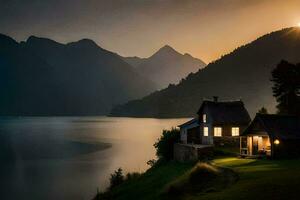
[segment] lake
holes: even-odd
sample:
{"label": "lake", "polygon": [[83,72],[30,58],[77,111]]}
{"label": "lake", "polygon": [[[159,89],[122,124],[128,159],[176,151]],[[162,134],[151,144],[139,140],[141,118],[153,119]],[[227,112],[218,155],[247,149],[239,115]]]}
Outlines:
{"label": "lake", "polygon": [[186,121],[188,119],[164,119],[130,118],[90,117],[24,117],[20,118],[0,118],[0,198],[3,200],[16,200],[14,199],[31,200],[58,200],[62,199],[67,200],[90,200],[96,193],[98,187],[100,191],[106,188],[109,182],[109,175],[120,166],[125,172],[143,172],[149,167],[146,163],[148,160],[156,158],[153,145],[160,135],[163,129],[169,129]]}

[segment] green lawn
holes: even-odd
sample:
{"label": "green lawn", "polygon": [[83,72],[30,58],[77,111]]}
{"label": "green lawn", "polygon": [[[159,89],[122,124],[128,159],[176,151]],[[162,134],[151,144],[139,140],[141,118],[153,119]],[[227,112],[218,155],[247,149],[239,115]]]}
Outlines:
{"label": "green lawn", "polygon": [[223,158],[219,159],[215,159],[214,164],[218,166],[229,167],[238,173],[240,177],[237,182],[229,187],[218,192],[202,194],[197,196],[191,196],[186,199],[202,199],[209,200],[226,199],[230,200],[241,199],[261,200],[270,199],[275,200],[290,199],[300,199],[299,193],[300,183],[300,160],[257,160],[249,159],[227,158]]}
{"label": "green lawn", "polygon": [[[176,199],[191,200],[199,199],[200,200],[231,200],[240,199],[263,200],[270,199],[275,200],[290,199],[300,199],[299,193],[300,191],[300,160],[265,160],[241,159],[234,157],[225,157],[212,160],[212,165],[223,168],[227,168],[233,170],[239,177],[235,183],[228,185],[223,185],[215,190],[205,190],[191,193],[187,192],[187,194],[183,196],[177,196]],[[171,162],[162,164],[149,170],[136,180],[127,181],[118,187],[114,189],[111,193],[110,199],[165,199],[166,197],[165,193],[167,186],[171,183],[181,179],[192,169],[195,163],[183,163]],[[174,197],[166,199],[175,199]],[[219,184],[216,180],[216,185]]]}

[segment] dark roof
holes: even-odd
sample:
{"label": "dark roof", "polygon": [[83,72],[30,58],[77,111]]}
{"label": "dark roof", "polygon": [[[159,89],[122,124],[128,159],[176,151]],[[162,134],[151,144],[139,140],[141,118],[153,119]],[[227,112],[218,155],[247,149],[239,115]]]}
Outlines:
{"label": "dark roof", "polygon": [[253,121],[251,122],[250,126],[246,129],[242,135],[252,134],[251,133],[253,126],[257,123],[259,123],[264,130],[271,136],[275,138],[284,139],[300,139],[300,117],[298,116],[277,115],[263,114],[257,114]]}
{"label": "dark roof", "polygon": [[199,125],[198,121],[199,122],[198,118],[194,118],[180,125],[178,125],[178,127],[182,127],[190,125],[196,123],[198,125]]}
{"label": "dark roof", "polygon": [[208,110],[213,119],[214,123],[229,124],[246,124],[248,125],[251,121],[251,119],[248,112],[244,106],[243,102],[239,100],[240,101],[228,101],[224,102],[214,101],[203,101],[203,102],[200,108],[197,113],[201,114],[204,108],[207,107]]}

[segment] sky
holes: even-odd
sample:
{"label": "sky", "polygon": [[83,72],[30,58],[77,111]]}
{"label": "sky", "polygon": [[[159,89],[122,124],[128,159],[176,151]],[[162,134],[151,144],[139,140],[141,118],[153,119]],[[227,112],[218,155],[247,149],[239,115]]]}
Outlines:
{"label": "sky", "polygon": [[19,41],[25,40],[31,35],[50,38],[63,43],[79,40],[83,38],[88,38],[93,40],[101,47],[125,56],[131,56],[148,57],[161,47],[167,44],[182,53],[188,53],[203,60],[208,63],[235,49],[239,46],[249,42],[264,34],[287,27],[295,26],[300,23],[300,0],[0,0],[0,33],[8,35]]}

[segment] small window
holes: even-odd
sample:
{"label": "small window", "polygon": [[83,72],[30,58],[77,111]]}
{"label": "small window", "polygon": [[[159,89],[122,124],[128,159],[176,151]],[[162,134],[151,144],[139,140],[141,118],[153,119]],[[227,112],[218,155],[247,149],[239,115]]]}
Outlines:
{"label": "small window", "polygon": [[222,135],[222,128],[220,127],[214,127],[214,136],[217,137],[221,137]]}
{"label": "small window", "polygon": [[239,136],[239,127],[232,127],[232,136]]}
{"label": "small window", "polygon": [[206,114],[203,114],[203,123],[206,123],[207,119],[206,118]]}
{"label": "small window", "polygon": [[208,127],[204,127],[203,131],[203,135],[206,136],[208,136]]}

